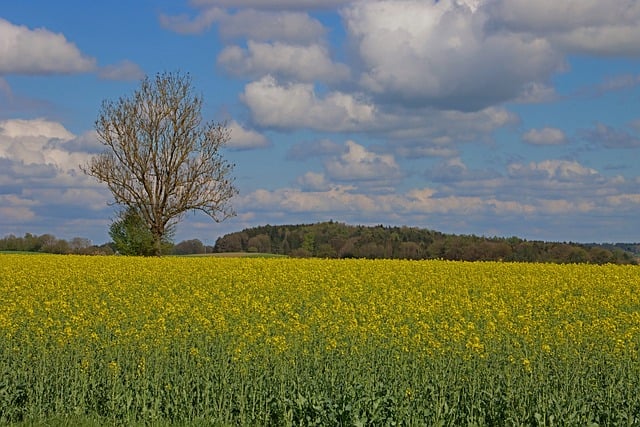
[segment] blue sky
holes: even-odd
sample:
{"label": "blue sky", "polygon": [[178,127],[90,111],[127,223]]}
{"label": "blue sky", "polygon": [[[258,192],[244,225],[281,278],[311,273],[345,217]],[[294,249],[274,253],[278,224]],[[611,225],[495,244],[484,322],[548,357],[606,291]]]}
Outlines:
{"label": "blue sky", "polygon": [[223,154],[235,166],[234,175],[240,193],[232,202],[238,216],[221,223],[190,212],[179,225],[176,240],[197,238],[211,245],[219,235],[256,225],[309,223],[331,219],[352,224],[412,225],[450,233],[575,242],[640,242],[640,34],[640,3],[635,0],[386,0],[157,0],[94,2],[81,1],[9,0],[0,5],[0,236],[50,233],[60,238],[86,237],[98,244],[108,241],[108,228],[115,211],[107,188],[81,173],[78,167],[102,148],[92,128],[102,101],[132,94],[143,76],[166,71],[188,72],[205,101],[203,112],[206,120],[226,121],[232,129],[232,139]]}

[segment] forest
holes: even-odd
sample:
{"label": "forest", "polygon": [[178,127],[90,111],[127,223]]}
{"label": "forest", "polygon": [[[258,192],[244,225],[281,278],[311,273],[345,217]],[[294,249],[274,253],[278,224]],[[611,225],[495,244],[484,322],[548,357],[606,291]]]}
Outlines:
{"label": "forest", "polygon": [[[531,241],[516,237],[491,237],[448,234],[432,230],[405,226],[376,226],[350,225],[333,221],[309,224],[287,225],[266,225],[246,229],[219,237],[213,246],[205,245],[199,238],[184,240],[177,243],[168,242],[164,255],[187,255],[221,253],[263,253],[294,257],[392,259],[437,259],[471,261],[542,262],[554,263],[637,264],[640,260],[640,243],[586,243]],[[13,251],[63,254],[106,255],[120,254],[113,242],[97,245],[85,238],[77,237],[67,241],[48,234],[39,235],[28,233],[21,237],[10,235],[0,238],[0,251]]]}
{"label": "forest", "polygon": [[405,226],[375,226],[349,225],[339,222],[329,221],[312,224],[286,225],[267,225],[249,228],[222,236],[215,243],[214,252],[256,252],[285,255],[295,257],[394,259],[437,259],[475,261],[548,262],[554,263],[637,264],[640,253],[640,243],[620,243],[612,244],[530,241],[516,237],[484,237],[473,235],[454,235],[431,230]]}

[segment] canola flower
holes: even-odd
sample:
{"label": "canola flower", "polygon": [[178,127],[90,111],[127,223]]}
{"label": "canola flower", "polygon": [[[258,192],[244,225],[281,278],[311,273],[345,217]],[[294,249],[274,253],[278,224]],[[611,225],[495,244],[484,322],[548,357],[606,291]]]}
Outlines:
{"label": "canola flower", "polygon": [[0,255],[0,376],[0,420],[43,419],[56,415],[98,416],[125,423],[154,420],[181,421],[201,420],[224,424],[279,425],[402,423],[406,425],[457,424],[532,424],[565,420],[568,424],[607,423],[623,420],[630,425],[640,424],[640,400],[633,391],[640,386],[640,270],[635,266],[472,263],[437,261],[204,258],[165,258],[153,259],[110,257]]}

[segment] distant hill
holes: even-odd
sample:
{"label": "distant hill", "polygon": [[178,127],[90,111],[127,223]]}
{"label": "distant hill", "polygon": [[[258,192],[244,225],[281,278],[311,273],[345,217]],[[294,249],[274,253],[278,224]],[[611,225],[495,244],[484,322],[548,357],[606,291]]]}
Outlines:
{"label": "distant hill", "polygon": [[511,261],[532,262],[616,264],[636,264],[640,251],[640,244],[585,244],[561,242],[528,241],[517,237],[504,238],[446,234],[436,231],[412,227],[351,225],[330,221],[312,224],[259,226],[228,234],[217,239],[214,248],[214,252],[259,252],[301,257],[344,258],[365,258],[436,259],[475,261]]}

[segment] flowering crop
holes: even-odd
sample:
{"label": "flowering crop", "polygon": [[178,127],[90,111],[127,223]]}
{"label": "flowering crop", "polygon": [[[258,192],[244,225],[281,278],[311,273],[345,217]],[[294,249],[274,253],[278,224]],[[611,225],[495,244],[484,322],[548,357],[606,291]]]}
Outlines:
{"label": "flowering crop", "polygon": [[640,278],[640,270],[633,266],[614,266],[447,262],[437,261],[210,258],[160,258],[0,255],[0,422],[68,417],[93,417],[117,423],[180,422],[244,425],[375,425],[395,423],[406,425],[535,425],[640,424]]}

